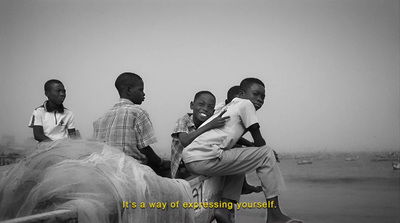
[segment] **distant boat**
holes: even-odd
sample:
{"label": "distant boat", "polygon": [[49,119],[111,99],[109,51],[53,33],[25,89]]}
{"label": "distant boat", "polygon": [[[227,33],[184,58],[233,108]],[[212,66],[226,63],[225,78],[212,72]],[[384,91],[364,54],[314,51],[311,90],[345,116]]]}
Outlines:
{"label": "distant boat", "polygon": [[398,161],[399,159],[399,157],[377,157],[373,159],[370,160],[374,162],[381,161]]}
{"label": "distant boat", "polygon": [[394,152],[389,152],[391,153],[381,154],[377,154],[375,155],[375,159],[370,160],[372,161],[400,161],[400,155],[398,153]]}
{"label": "distant boat", "polygon": [[296,156],[293,158],[298,159],[309,159],[313,158],[313,156],[299,155],[301,156]]}
{"label": "distant boat", "polygon": [[312,159],[299,159],[298,161],[297,159],[297,164],[300,165],[308,164],[312,164]]}
{"label": "distant boat", "polygon": [[359,156],[354,156],[356,157],[347,157],[343,160],[348,161],[355,161],[359,159]]}
{"label": "distant boat", "polygon": [[393,169],[396,170],[400,170],[400,162],[392,162]]}

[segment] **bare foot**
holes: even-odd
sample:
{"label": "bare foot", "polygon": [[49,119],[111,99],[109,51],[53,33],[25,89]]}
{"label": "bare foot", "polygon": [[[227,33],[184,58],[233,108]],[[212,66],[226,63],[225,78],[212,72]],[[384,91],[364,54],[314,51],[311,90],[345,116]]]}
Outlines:
{"label": "bare foot", "polygon": [[262,187],[260,186],[254,186],[247,184],[242,187],[242,191],[241,194],[247,194],[254,193],[258,193],[262,191]]}

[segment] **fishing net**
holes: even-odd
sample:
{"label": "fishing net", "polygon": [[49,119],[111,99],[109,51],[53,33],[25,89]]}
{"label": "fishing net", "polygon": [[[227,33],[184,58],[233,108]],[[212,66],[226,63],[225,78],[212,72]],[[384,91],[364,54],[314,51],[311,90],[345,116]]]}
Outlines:
{"label": "fishing net", "polygon": [[186,180],[164,178],[157,175],[147,166],[140,164],[135,160],[117,149],[98,142],[77,140],[61,140],[52,142],[41,143],[36,151],[18,163],[4,174],[0,180],[0,220],[3,220],[62,209],[72,210],[78,212],[78,222],[194,222],[194,211],[190,209],[184,209],[181,205],[175,206],[176,202],[193,202],[190,186]]}

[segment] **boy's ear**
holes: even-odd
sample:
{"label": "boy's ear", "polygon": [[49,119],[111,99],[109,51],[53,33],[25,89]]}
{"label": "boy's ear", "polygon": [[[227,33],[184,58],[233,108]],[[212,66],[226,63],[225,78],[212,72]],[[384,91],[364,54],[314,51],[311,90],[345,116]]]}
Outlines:
{"label": "boy's ear", "polygon": [[238,96],[236,97],[243,98],[244,92],[243,90],[239,90]]}
{"label": "boy's ear", "polygon": [[129,95],[131,92],[131,87],[129,86],[125,86],[125,93]]}
{"label": "boy's ear", "polygon": [[193,110],[193,106],[194,104],[192,100],[190,103],[190,109]]}
{"label": "boy's ear", "polygon": [[45,91],[45,96],[48,97],[49,92],[47,91]]}

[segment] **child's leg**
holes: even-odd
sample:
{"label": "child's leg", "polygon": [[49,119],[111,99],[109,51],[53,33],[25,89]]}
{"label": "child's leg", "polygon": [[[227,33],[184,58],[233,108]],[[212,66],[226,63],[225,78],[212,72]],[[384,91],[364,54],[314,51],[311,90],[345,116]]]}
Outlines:
{"label": "child's leg", "polygon": [[[286,189],[281,172],[276,164],[276,159],[272,149],[266,146],[261,147],[243,148],[224,151],[219,158],[209,160],[197,161],[187,164],[186,165],[189,170],[195,173],[212,176],[213,175],[237,175],[249,173],[253,171],[256,171],[262,185],[265,197],[267,202],[274,202],[274,207],[268,209],[268,223],[285,222],[292,220],[292,222],[302,222],[300,221],[295,221],[288,216],[282,213],[278,201],[278,195]],[[221,214],[221,215],[225,216],[224,220],[229,219],[227,210],[224,210]],[[224,189],[229,187],[229,185],[224,185]]]}
{"label": "child's leg", "polygon": [[246,177],[245,175],[244,180],[241,193],[242,194],[258,193],[263,191],[262,188],[262,186],[255,186],[248,184]]}

